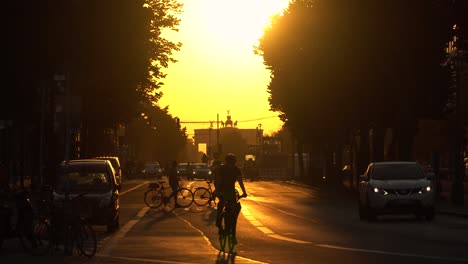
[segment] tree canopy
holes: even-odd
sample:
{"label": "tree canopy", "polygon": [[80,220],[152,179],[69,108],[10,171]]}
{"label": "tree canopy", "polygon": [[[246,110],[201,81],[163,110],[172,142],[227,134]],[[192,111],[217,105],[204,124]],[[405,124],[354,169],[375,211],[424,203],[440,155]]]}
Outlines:
{"label": "tree canopy", "polygon": [[[1,109],[0,120],[12,120],[16,126],[25,125],[36,131],[34,135],[39,136],[41,113],[46,115],[46,126],[51,139],[61,96],[78,100],[79,125],[76,129],[81,129],[81,140],[90,145],[98,145],[106,129],[113,128],[120,124],[126,124],[148,108],[157,108],[157,102],[162,95],[159,89],[163,84],[164,70],[170,62],[174,62],[173,52],[180,50],[181,43],[176,43],[163,38],[161,32],[166,29],[177,31],[180,20],[178,16],[182,11],[182,5],[176,0],[99,0],[64,1],[58,0],[48,0],[40,1],[27,0],[23,1],[9,1],[4,4],[4,24],[6,28],[3,34],[6,45],[6,72],[4,97]],[[67,79],[60,84],[64,89],[59,88],[58,82],[54,80],[54,75],[62,75]],[[162,109],[157,113],[166,116],[168,111]]]}
{"label": "tree canopy", "polygon": [[271,79],[268,87],[271,109],[281,112],[281,117],[297,136],[309,141],[328,142],[333,138],[341,137],[352,128],[364,128],[372,124],[383,127],[393,127],[407,122],[411,122],[420,117],[431,117],[439,115],[446,97],[445,90],[449,73],[440,66],[444,59],[444,48],[449,38],[449,28],[446,1],[430,0],[385,0],[381,1],[365,0],[344,1],[336,0],[293,0],[282,14],[275,16],[259,41],[256,52],[263,57],[265,66],[271,71]]}

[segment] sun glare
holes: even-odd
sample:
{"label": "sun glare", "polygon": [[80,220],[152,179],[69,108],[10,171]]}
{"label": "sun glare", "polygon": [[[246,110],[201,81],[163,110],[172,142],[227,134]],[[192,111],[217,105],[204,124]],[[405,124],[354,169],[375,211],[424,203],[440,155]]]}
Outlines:
{"label": "sun glare", "polygon": [[[171,65],[166,71],[168,75],[164,82],[163,91],[164,95],[159,102],[162,106],[170,105],[170,112],[185,121],[212,120],[216,119],[216,113],[221,114],[220,118],[223,119],[227,109],[231,110],[234,118],[239,121],[239,127],[245,128],[257,126],[258,121],[250,123],[243,121],[275,115],[269,109],[267,87],[269,80],[269,72],[263,64],[263,59],[259,56],[254,54],[253,47],[258,44],[258,39],[263,35],[263,30],[270,23],[270,17],[280,12],[287,7],[289,0],[180,0],[184,5],[179,32],[169,31],[164,32],[166,38],[175,41],[179,41],[183,43],[181,50],[173,55],[178,62]],[[269,118],[260,121],[266,131],[276,131],[283,123],[277,118]],[[190,134],[194,128],[206,128],[209,124],[189,124],[187,126]]]}
{"label": "sun glare", "polygon": [[206,2],[206,9],[204,12],[204,21],[205,25],[203,28],[211,35],[213,40],[217,41],[228,42],[234,45],[246,45],[250,47],[256,45],[263,32],[263,28],[268,25],[271,16],[279,12],[278,8],[279,2],[284,2],[286,1],[262,0],[212,0]]}

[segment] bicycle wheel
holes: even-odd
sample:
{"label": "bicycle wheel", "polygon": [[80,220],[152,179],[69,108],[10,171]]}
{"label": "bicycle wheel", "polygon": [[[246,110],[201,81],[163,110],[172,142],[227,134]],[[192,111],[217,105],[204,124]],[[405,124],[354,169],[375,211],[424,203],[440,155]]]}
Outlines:
{"label": "bicycle wheel", "polygon": [[199,187],[197,188],[196,188],[193,194],[194,198],[194,203],[199,206],[203,206],[207,205],[210,200],[212,196],[212,195],[208,188],[204,187]]}
{"label": "bicycle wheel", "polygon": [[51,246],[51,241],[52,239],[50,226],[47,221],[43,220],[35,220],[33,224],[32,232],[29,234],[20,234],[20,241],[24,249],[28,252],[33,255],[40,256],[45,255],[49,250]]}
{"label": "bicycle wheel", "polygon": [[194,196],[190,189],[186,188],[182,187],[184,188],[179,188],[176,195],[177,195],[177,199],[176,202],[178,206],[184,208],[189,206],[193,203],[194,199]]}
{"label": "bicycle wheel", "polygon": [[163,202],[163,195],[161,191],[154,189],[150,189],[146,191],[144,195],[144,200],[146,205],[151,208],[157,208],[161,206]]}
{"label": "bicycle wheel", "polygon": [[86,221],[83,220],[79,222],[77,226],[76,225],[77,230],[75,230],[75,237],[78,249],[84,255],[88,257],[90,257],[94,256],[97,250],[97,243],[94,230],[92,228]]}

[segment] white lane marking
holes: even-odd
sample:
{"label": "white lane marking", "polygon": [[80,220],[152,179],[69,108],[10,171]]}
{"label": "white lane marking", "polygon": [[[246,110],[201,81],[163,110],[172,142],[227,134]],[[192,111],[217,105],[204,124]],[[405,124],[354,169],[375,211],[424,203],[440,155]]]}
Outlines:
{"label": "white lane marking", "polygon": [[[194,226],[187,220],[177,214],[177,212],[173,211],[172,211],[174,215],[184,222],[190,227],[200,233],[208,245],[209,246],[216,252],[220,251],[213,245],[208,237],[206,237],[204,233],[199,229]],[[249,261],[253,263],[266,263],[264,262],[263,262],[247,258],[236,255],[236,259],[241,259]]]}
{"label": "white lane marking", "polygon": [[[256,201],[256,197],[252,195],[249,195],[249,198],[245,198],[261,206],[277,211],[281,213],[295,217],[299,219],[305,220],[314,224],[319,224],[319,221],[312,219],[303,217],[299,215],[288,212],[260,202]],[[252,196],[254,197],[251,197]]]}
{"label": "white lane marking", "polygon": [[148,181],[145,181],[145,182],[138,185],[132,188],[125,191],[119,193],[120,197],[121,196],[129,192],[139,188],[144,185],[148,183]]}
{"label": "white lane marking", "polygon": [[354,248],[345,247],[329,245],[325,244],[315,244],[315,246],[320,247],[332,249],[351,251],[362,252],[378,254],[389,255],[399,256],[406,257],[423,258],[436,260],[440,260],[456,262],[468,262],[468,259],[458,258],[453,258],[434,256],[428,256],[424,255],[414,254],[395,252],[383,251],[377,250],[373,250]]}
{"label": "white lane marking", "polygon": [[106,245],[102,251],[102,253],[96,255],[105,256],[109,255],[119,240],[125,236],[130,230],[134,226],[140,221],[150,208],[148,207],[143,207],[137,214],[136,218],[129,221],[122,227],[111,237],[109,242]]}
{"label": "white lane marking", "polygon": [[249,210],[244,206],[241,211],[245,218],[254,226],[266,235],[271,237],[277,239],[290,242],[302,244],[310,244],[313,242],[306,241],[290,238],[274,233],[272,230],[265,226],[253,216]]}

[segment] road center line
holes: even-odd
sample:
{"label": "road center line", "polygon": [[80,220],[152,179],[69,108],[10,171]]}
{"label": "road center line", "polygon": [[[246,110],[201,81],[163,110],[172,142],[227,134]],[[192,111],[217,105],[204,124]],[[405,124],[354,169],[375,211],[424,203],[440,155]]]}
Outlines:
{"label": "road center line", "polygon": [[276,234],[272,230],[265,226],[252,215],[248,209],[243,206],[242,210],[241,211],[245,218],[254,226],[266,235],[271,237],[277,239],[290,242],[302,244],[309,244],[313,242],[306,241],[290,238]]}

